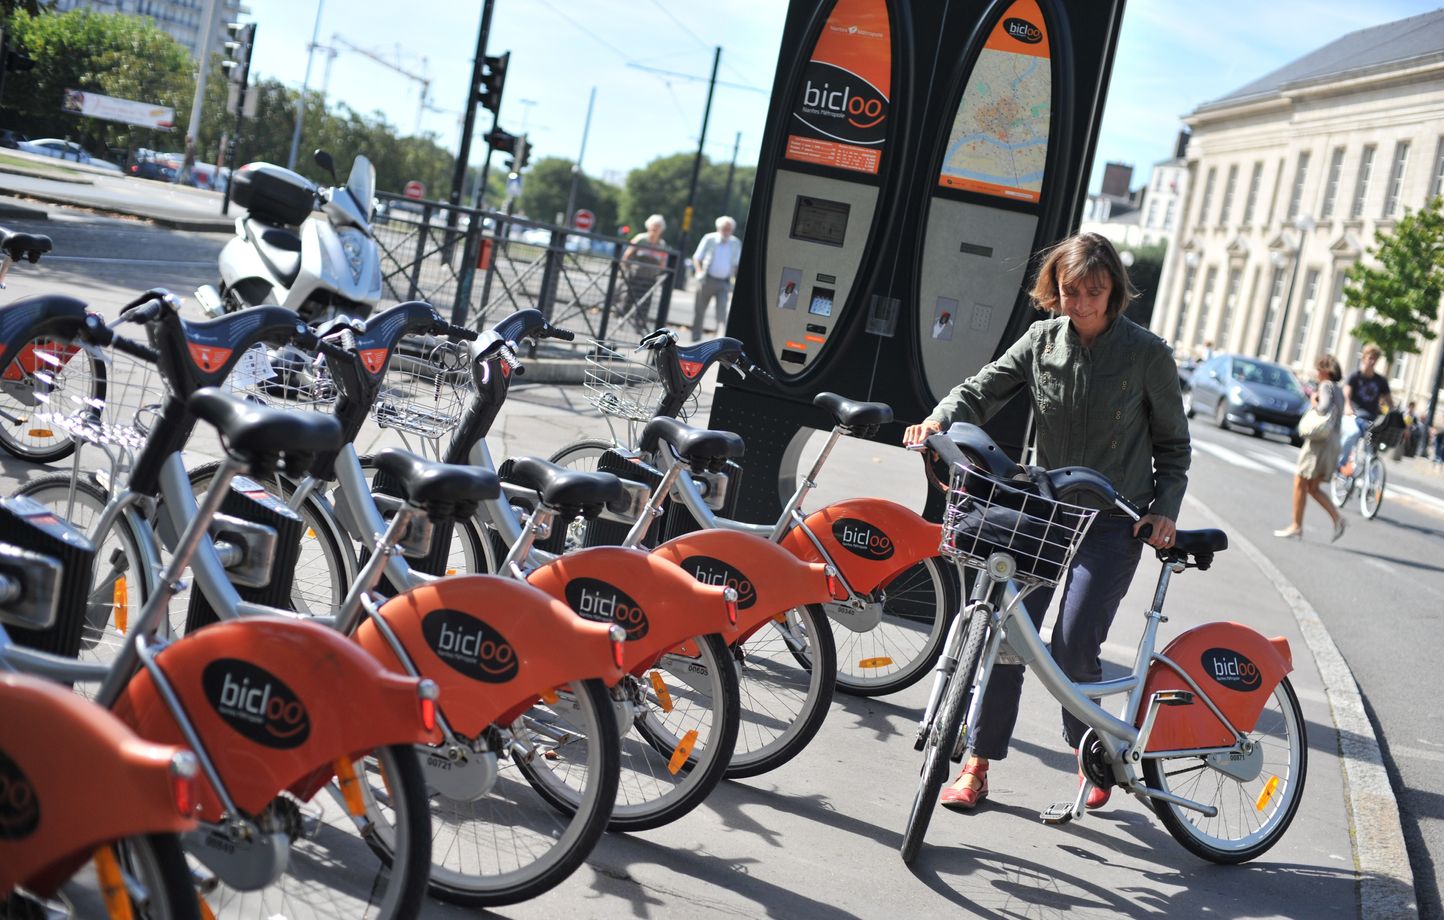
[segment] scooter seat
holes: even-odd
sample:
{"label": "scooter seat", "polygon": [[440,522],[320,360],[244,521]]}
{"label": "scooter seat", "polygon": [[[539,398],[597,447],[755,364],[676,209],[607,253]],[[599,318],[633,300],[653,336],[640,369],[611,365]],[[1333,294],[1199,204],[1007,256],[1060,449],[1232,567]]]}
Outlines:
{"label": "scooter seat", "polygon": [[265,225],[248,219],[248,231],[262,260],[278,280],[281,286],[289,288],[296,281],[301,265],[301,237],[289,229]]}

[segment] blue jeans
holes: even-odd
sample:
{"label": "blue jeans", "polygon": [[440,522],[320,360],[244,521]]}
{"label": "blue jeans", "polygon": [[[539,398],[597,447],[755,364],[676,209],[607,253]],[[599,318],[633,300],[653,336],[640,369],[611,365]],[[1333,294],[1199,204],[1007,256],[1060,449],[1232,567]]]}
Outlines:
{"label": "blue jeans", "polygon": [[[1132,537],[1132,520],[1100,512],[1074,558],[1063,586],[1061,607],[1050,645],[1051,655],[1066,675],[1075,682],[1095,682],[1102,677],[1100,650],[1118,608],[1133,579],[1144,543]],[[1016,722],[1024,676],[1023,665],[995,665],[986,688],[972,755],[991,760],[1005,758]],[[1041,628],[1055,591],[1041,588],[1024,599],[1024,605],[1035,626]],[[1076,748],[1088,727],[1065,710],[1063,714],[1063,736],[1071,748]]]}
{"label": "blue jeans", "polygon": [[1344,424],[1343,429],[1345,433],[1341,442],[1339,467],[1341,471],[1350,458],[1354,447],[1361,437],[1364,431],[1373,423],[1374,419],[1355,415],[1353,417],[1356,423],[1353,427]]}

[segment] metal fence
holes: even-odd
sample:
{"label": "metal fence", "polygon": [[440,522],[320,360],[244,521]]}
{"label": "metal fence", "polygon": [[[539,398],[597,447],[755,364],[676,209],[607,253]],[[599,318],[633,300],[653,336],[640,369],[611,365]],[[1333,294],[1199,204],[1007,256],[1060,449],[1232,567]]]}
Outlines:
{"label": "metal fence", "polygon": [[453,322],[480,329],[519,309],[538,308],[553,324],[576,333],[579,339],[626,339],[666,323],[675,275],[683,260],[679,251],[650,249],[657,257],[623,260],[628,244],[610,237],[540,223],[495,212],[383,194],[373,227],[380,248],[385,295],[400,300],[425,300],[451,315]]}

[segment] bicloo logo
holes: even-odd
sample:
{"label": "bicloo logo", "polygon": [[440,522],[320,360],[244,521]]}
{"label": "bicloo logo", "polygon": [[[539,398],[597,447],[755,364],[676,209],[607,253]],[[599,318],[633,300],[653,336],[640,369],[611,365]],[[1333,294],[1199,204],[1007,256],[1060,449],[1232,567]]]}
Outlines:
{"label": "bicloo logo", "polygon": [[1024,19],[1011,17],[1004,21],[1003,26],[1009,36],[1027,44],[1039,44],[1042,39],[1042,33],[1040,29]]}
{"label": "bicloo logo", "polygon": [[259,744],[280,749],[290,749],[302,745],[309,737],[309,718],[305,707],[296,694],[275,675],[247,661],[222,658],[207,664],[202,676],[203,689],[209,702],[222,719],[238,732]]}
{"label": "bicloo logo", "polygon": [[1212,648],[1203,653],[1201,662],[1205,672],[1217,682],[1224,686],[1234,690],[1246,692],[1258,689],[1261,683],[1261,674],[1257,665],[1243,655],[1232,650],[1221,648]]}
{"label": "bicloo logo", "polygon": [[868,523],[857,519],[841,518],[832,525],[832,534],[844,548],[856,555],[873,560],[884,560],[890,558],[894,551],[892,541],[884,532]]}
{"label": "bicloo logo", "polygon": [[428,613],[422,620],[423,635],[434,653],[455,670],[470,678],[489,683],[504,683],[513,679],[518,673],[519,659],[514,647],[500,632],[485,622],[461,611],[442,608]]}
{"label": "bicloo logo", "polygon": [[886,101],[878,94],[864,83],[857,81],[850,85],[835,86],[826,80],[817,85],[809,76],[805,83],[803,97],[804,109],[845,119],[847,123],[858,129],[869,129],[881,123],[886,115]]}
{"label": "bicloo logo", "polygon": [[734,589],[738,596],[738,610],[746,610],[753,606],[757,598],[755,584],[739,570],[716,558],[699,555],[687,557],[680,564],[681,568],[702,584]]}
{"label": "bicloo logo", "polygon": [[19,767],[4,751],[0,749],[0,840],[19,840],[32,834],[38,826],[40,817],[39,803],[33,785]]}
{"label": "bicloo logo", "polygon": [[648,635],[649,625],[646,614],[637,602],[624,592],[612,585],[598,579],[588,578],[577,578],[568,582],[564,592],[568,603],[580,616],[593,621],[615,623],[624,629],[628,640],[636,640]]}

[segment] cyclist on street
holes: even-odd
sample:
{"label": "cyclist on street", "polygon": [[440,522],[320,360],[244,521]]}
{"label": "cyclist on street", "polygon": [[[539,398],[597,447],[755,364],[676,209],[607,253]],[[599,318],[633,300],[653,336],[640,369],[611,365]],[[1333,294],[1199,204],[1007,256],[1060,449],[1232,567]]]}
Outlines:
{"label": "cyclist on street", "polygon": [[1363,348],[1360,367],[1347,378],[1344,385],[1344,393],[1347,401],[1346,412],[1354,417],[1354,424],[1344,423],[1339,466],[1341,471],[1352,463],[1352,452],[1363,432],[1382,414],[1388,411],[1391,395],[1388,381],[1383,375],[1375,373],[1375,366],[1382,353],[1380,347],[1370,342]]}

